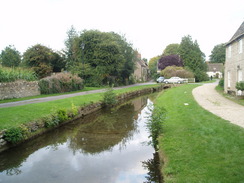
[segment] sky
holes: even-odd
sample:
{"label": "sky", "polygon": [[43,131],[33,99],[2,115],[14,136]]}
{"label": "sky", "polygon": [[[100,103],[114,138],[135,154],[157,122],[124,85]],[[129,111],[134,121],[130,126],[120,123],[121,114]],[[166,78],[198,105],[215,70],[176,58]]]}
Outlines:
{"label": "sky", "polygon": [[197,40],[201,50],[205,54],[207,59],[215,45],[229,41],[244,20],[244,4],[243,0],[234,0],[230,1],[216,0],[149,0],[51,0],[0,0],[0,51],[10,45],[14,45],[16,49],[22,53],[35,44],[41,44],[54,50],[59,51],[65,48],[64,42],[67,37],[67,32],[73,25],[77,31],[95,29],[106,32],[112,31],[126,36],[127,41],[133,44],[133,48],[138,50],[141,54],[143,58],[149,59],[156,56],[161,55],[166,46],[172,43],[180,43],[182,37],[190,35],[193,40]]}

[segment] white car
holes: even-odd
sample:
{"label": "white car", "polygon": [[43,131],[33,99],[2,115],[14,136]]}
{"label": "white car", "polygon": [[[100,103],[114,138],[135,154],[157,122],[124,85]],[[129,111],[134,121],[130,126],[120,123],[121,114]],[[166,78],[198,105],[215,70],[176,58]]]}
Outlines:
{"label": "white car", "polygon": [[164,77],[160,76],[162,77],[160,77],[156,80],[158,84],[159,83],[163,83],[164,79]]}
{"label": "white car", "polygon": [[184,83],[184,79],[183,79],[179,77],[171,77],[170,79],[166,79],[165,78],[164,83]]}

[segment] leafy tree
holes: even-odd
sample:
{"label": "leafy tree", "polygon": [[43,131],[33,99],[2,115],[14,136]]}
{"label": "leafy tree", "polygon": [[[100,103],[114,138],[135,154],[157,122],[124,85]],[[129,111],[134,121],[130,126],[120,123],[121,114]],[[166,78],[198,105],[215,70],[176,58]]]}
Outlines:
{"label": "leafy tree", "polygon": [[10,45],[11,46],[7,46],[4,50],[3,49],[0,55],[0,59],[2,63],[3,66],[10,67],[15,67],[19,66],[19,65],[21,61],[21,56],[19,51],[17,51],[15,47]]}
{"label": "leafy tree", "polygon": [[192,37],[188,35],[189,36],[184,36],[181,41],[181,43],[179,47],[179,52],[180,56],[183,61],[184,66],[186,66],[190,68],[193,71],[196,78],[196,81],[202,81],[207,79],[206,75],[207,67],[207,66],[205,62],[205,56],[203,52],[201,51],[199,46],[196,40],[193,43]]}
{"label": "leafy tree", "polygon": [[55,69],[55,71],[60,71],[65,64],[64,61],[59,54],[55,52],[51,49],[47,47],[40,44],[38,44],[29,48],[24,52],[23,57],[23,61],[26,66],[31,67],[33,68],[37,75],[41,78],[45,77],[49,75],[53,72],[53,69]]}
{"label": "leafy tree", "polygon": [[169,44],[165,49],[163,52],[163,56],[176,55],[180,54],[179,53],[179,44],[177,43],[172,43],[174,44]]}
{"label": "leafy tree", "polygon": [[210,62],[215,63],[225,63],[226,52],[225,45],[224,43],[220,44],[219,44],[215,46],[214,46],[213,50],[211,52],[210,58]]}
{"label": "leafy tree", "polygon": [[158,65],[158,61],[160,58],[160,56],[158,56],[151,58],[149,61],[149,68],[151,76],[155,79],[158,77],[157,72]]}
{"label": "leafy tree", "polygon": [[183,62],[179,56],[177,55],[171,55],[167,56],[164,56],[159,59],[158,63],[158,67],[160,70],[164,70],[166,67],[171,66],[176,66],[183,67]]}
{"label": "leafy tree", "polygon": [[[126,83],[131,75],[134,71],[134,66],[135,52],[130,44],[126,42],[126,39],[122,36],[113,32],[101,32],[97,30],[85,30],[77,37],[73,38],[73,55],[74,57],[73,66],[68,68],[69,70],[78,74],[84,79],[86,84],[93,85],[101,85],[109,83],[112,84]],[[86,45],[83,51],[80,47],[82,43]],[[89,69],[88,71],[85,69]]]}

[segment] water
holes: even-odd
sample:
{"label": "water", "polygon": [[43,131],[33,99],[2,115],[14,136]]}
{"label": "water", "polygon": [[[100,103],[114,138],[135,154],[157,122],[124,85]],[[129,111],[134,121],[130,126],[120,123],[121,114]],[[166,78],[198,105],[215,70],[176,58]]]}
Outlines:
{"label": "water", "polygon": [[155,170],[155,156],[153,147],[148,144],[150,140],[148,132],[146,128],[145,123],[149,114],[148,106],[153,104],[148,98],[144,96],[131,101],[111,111],[100,111],[77,121],[50,132],[15,148],[9,150],[0,154],[0,183],[67,183],[130,183],[157,182],[158,174]]}

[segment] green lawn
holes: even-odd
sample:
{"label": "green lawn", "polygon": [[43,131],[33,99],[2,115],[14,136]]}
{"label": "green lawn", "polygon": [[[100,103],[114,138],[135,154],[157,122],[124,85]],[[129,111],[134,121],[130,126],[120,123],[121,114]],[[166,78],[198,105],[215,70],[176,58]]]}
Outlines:
{"label": "green lawn", "polygon": [[26,100],[38,98],[42,98],[46,97],[55,96],[69,94],[82,92],[87,91],[96,90],[105,88],[107,87],[86,87],[83,89],[78,91],[68,92],[63,93],[51,94],[44,94],[36,96],[32,96],[28,97],[18,98],[10,99],[0,100],[0,103],[4,103],[13,102]]}
{"label": "green lawn", "polygon": [[[47,102],[42,103],[30,104],[22,106],[11,107],[5,108],[0,108],[0,130],[12,127],[38,119],[42,117],[46,116],[60,108],[70,109],[72,105],[73,104],[77,106],[84,106],[92,102],[97,102],[103,99],[103,93],[99,93],[97,94],[91,94],[87,95],[79,96],[63,99]],[[157,85],[148,85],[144,86],[140,86],[132,87],[113,91],[117,94],[133,91],[145,88],[149,88],[153,86],[159,86]]]}
{"label": "green lawn", "polygon": [[193,98],[191,91],[198,85],[190,85],[188,84],[165,91],[156,101],[156,106],[163,106],[167,111],[167,117],[164,126],[164,131],[162,135],[159,139],[159,144],[160,152],[163,156],[165,160],[162,170],[165,182],[168,183],[174,182],[181,183],[235,183],[239,183],[244,182],[244,129],[228,122],[216,116],[200,107]]}

